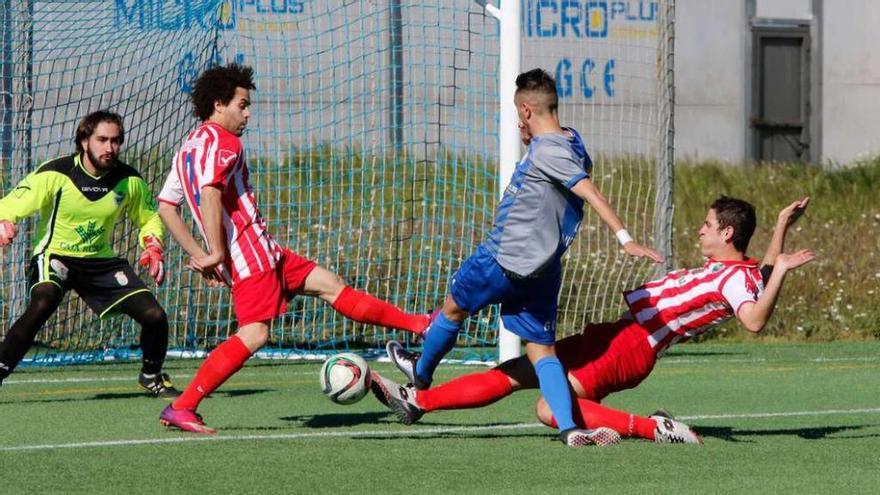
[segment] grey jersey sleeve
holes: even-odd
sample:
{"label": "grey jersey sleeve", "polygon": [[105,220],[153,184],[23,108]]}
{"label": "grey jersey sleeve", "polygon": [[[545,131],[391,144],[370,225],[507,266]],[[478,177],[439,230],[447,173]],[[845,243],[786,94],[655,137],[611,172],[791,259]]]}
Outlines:
{"label": "grey jersey sleeve", "polygon": [[567,146],[549,140],[541,143],[533,152],[532,160],[538,172],[551,181],[562,184],[567,188],[571,188],[581,180],[590,177],[590,170],[586,168],[583,161]]}

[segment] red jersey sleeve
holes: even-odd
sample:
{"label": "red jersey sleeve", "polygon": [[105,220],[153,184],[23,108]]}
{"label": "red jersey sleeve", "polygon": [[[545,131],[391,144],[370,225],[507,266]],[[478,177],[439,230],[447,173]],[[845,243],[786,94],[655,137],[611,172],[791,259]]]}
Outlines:
{"label": "red jersey sleeve", "polygon": [[242,148],[241,141],[235,136],[231,134],[225,133],[220,135],[216,141],[210,145],[206,156],[202,187],[207,186],[212,186],[226,189],[229,177],[241,161]]}

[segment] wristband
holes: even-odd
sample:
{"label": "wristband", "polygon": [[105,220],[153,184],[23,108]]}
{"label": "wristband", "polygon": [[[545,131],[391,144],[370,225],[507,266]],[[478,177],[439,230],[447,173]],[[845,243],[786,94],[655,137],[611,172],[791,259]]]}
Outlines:
{"label": "wristband", "polygon": [[621,229],[615,233],[616,236],[622,247],[628,243],[633,241],[633,239],[626,229]]}

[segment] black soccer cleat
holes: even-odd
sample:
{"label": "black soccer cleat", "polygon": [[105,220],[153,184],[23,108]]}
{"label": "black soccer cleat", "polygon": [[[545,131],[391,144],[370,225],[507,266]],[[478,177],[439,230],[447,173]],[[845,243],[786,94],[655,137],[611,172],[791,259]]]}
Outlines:
{"label": "black soccer cleat", "polygon": [[377,373],[371,370],[370,391],[378,401],[385,406],[390,408],[383,385],[379,380],[384,380],[391,381],[386,379]]}
{"label": "black soccer cleat", "polygon": [[11,372],[10,367],[5,364],[1,362],[0,363],[0,386],[2,386],[2,384],[3,380],[9,376]]}
{"label": "black soccer cleat", "polygon": [[180,396],[181,392],[174,387],[168,374],[164,373],[159,373],[152,375],[146,375],[142,372],[137,379],[139,384],[151,397],[166,399],[174,399]]}
{"label": "black soccer cleat", "polygon": [[387,343],[386,348],[387,353],[391,361],[399,370],[405,374],[409,383],[413,384],[416,389],[425,390],[430,387],[430,382],[426,383],[419,379],[416,373],[416,367],[420,354],[407,351],[402,344],[393,340]]}

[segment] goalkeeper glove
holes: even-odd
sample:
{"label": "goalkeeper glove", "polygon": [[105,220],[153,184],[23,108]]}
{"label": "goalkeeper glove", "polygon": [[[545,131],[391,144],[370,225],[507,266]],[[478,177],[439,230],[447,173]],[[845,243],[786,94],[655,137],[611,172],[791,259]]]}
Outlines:
{"label": "goalkeeper glove", "polygon": [[11,222],[6,220],[0,220],[0,246],[4,246],[11,243],[16,234],[16,229],[15,224]]}
{"label": "goalkeeper glove", "polygon": [[164,280],[164,266],[163,249],[161,241],[156,236],[148,236],[143,239],[145,246],[144,250],[139,259],[139,265],[142,267],[148,267],[150,276],[153,278],[157,285],[161,285]]}

